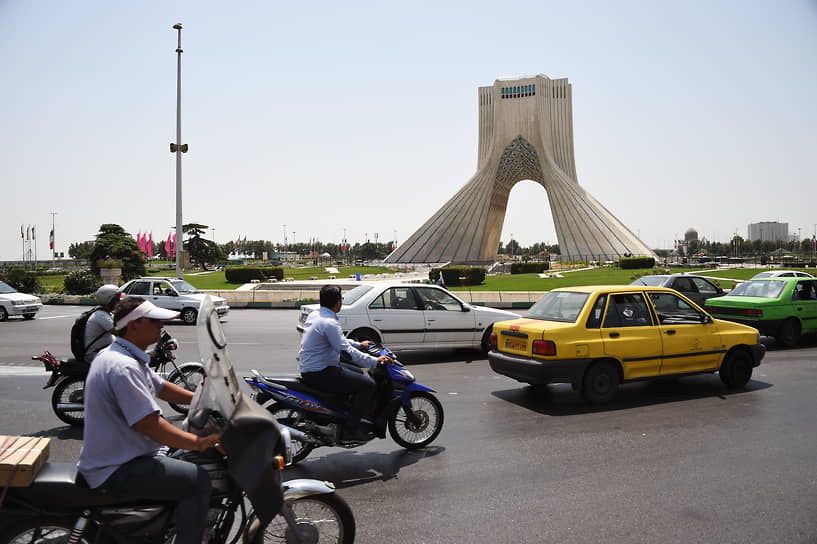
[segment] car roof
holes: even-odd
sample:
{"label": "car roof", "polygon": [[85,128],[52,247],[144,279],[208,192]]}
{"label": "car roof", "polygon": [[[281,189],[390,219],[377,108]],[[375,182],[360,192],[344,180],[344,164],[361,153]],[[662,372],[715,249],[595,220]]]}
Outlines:
{"label": "car roof", "polygon": [[552,291],[564,292],[568,291],[573,292],[590,293],[601,293],[643,291],[658,292],[666,292],[675,294],[679,293],[676,290],[664,287],[639,285],[587,285],[585,286],[576,286],[557,288]]}

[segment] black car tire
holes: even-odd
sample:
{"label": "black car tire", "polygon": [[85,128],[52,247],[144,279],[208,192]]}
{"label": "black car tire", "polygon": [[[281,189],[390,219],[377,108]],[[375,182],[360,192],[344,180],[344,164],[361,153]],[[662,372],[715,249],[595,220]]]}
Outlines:
{"label": "black car tire", "polygon": [[0,306],[0,322],[5,321],[8,317],[8,311],[2,306]]}
{"label": "black car tire", "polygon": [[723,362],[720,369],[719,374],[721,380],[727,387],[734,388],[742,388],[750,381],[753,370],[753,364],[751,356],[747,351],[740,349],[728,353]]}
{"label": "black car tire", "polygon": [[492,333],[492,329],[493,325],[490,325],[484,332],[482,336],[480,346],[483,353],[487,355],[490,350],[490,338]]}
{"label": "black car tire", "polygon": [[198,311],[194,308],[184,308],[181,312],[180,319],[186,324],[191,325],[195,325],[197,321]]}
{"label": "black car tire", "polygon": [[350,334],[349,338],[358,342],[368,341],[372,342],[376,344],[381,344],[381,340],[376,332],[371,329],[367,328],[360,328],[362,329],[357,329]]}
{"label": "black car tire", "polygon": [[600,404],[608,402],[614,398],[617,392],[620,380],[618,369],[611,361],[599,361],[589,367],[585,373],[582,385],[582,393],[585,400],[593,404]]}
{"label": "black car tire", "polygon": [[28,320],[32,320],[34,319],[36,314],[34,313],[26,313],[28,314],[24,314],[24,319]]}
{"label": "black car tire", "polygon": [[786,347],[794,347],[799,343],[801,334],[801,328],[799,320],[795,318],[789,318],[783,322],[775,338],[778,344],[780,344]]}

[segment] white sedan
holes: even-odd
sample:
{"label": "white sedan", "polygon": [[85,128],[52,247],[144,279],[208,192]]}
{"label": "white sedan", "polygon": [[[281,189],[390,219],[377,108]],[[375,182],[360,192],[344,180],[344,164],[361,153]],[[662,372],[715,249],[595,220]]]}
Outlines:
{"label": "white sedan", "polygon": [[26,319],[33,319],[42,306],[41,300],[37,297],[18,292],[8,284],[0,281],[0,321],[4,321],[10,316],[22,316]]}
{"label": "white sedan", "polygon": [[[384,283],[372,285],[360,285],[343,294],[343,305],[338,315],[342,330],[348,337],[359,341],[368,340],[383,344],[393,350],[408,349],[480,348],[487,354],[493,322],[519,318],[519,314],[503,310],[470,305],[440,286],[423,284]],[[301,334],[308,315],[319,308],[318,304],[301,306],[297,329]]]}

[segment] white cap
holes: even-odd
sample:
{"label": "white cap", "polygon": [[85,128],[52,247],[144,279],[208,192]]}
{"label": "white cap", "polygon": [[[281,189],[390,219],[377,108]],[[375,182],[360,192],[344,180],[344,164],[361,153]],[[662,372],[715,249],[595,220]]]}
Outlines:
{"label": "white cap", "polygon": [[160,320],[171,320],[179,317],[179,312],[174,311],[158,307],[149,301],[146,300],[142,303],[116,322],[115,329],[121,329],[131,322],[143,317]]}

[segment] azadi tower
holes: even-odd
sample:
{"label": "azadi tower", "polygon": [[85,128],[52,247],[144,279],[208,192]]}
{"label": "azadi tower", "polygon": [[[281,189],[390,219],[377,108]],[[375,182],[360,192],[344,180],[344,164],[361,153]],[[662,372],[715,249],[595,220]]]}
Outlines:
{"label": "azadi tower", "polygon": [[565,259],[607,261],[630,255],[654,255],[652,251],[606,208],[578,184],[574,156],[572,116],[572,90],[567,78],[552,80],[542,74],[513,80],[499,79],[492,86],[479,88],[479,147],[477,171],[470,180],[412,235],[386,258],[389,263],[489,263],[495,261],[510,191],[518,181],[533,180],[546,189],[561,253]]}

